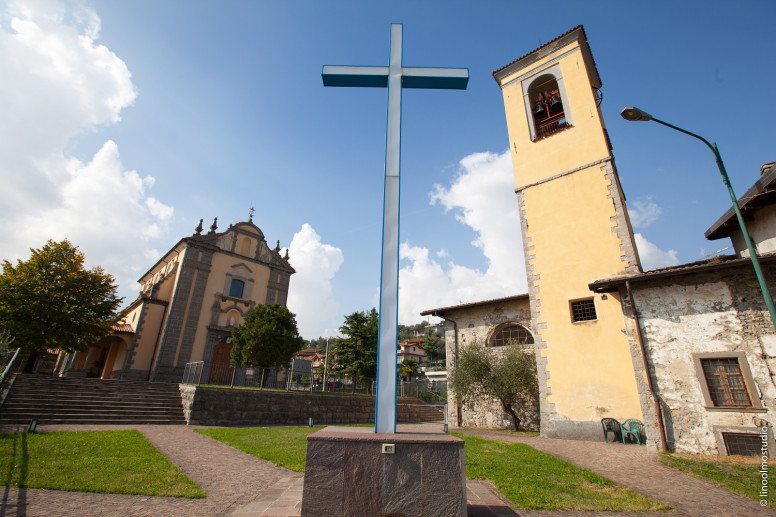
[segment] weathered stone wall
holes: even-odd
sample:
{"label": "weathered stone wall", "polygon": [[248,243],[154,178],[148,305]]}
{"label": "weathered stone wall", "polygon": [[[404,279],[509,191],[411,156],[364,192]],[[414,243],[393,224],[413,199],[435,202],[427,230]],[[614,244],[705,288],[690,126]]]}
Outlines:
{"label": "weathered stone wall", "polygon": [[[452,371],[455,365],[457,351],[474,343],[485,344],[499,325],[510,322],[519,324],[530,330],[531,318],[528,297],[519,300],[497,301],[491,304],[481,304],[449,311],[445,315],[445,331],[447,366],[448,372]],[[506,429],[513,428],[512,420],[502,408],[499,401],[484,399],[471,409],[465,406],[458,407],[453,393],[448,390],[448,420],[452,423],[457,422],[459,410],[461,417],[460,425],[466,427],[476,427]],[[517,412],[521,420],[521,429],[539,431],[539,409],[536,405]],[[455,326],[452,321],[457,322],[458,342],[456,351]]]}
{"label": "weathered stone wall", "polygon": [[[209,425],[230,426],[253,425],[307,425],[311,416],[315,425],[370,423],[374,421],[375,410],[373,397],[324,394],[296,393],[204,387],[187,385],[180,385],[180,389],[185,417],[189,425]],[[400,404],[419,404],[418,399],[399,398],[397,408],[397,420],[404,421],[408,420],[407,407]]]}
{"label": "weathered stone wall", "polygon": [[[646,348],[649,371],[657,383],[656,391],[662,405],[669,448],[677,451],[707,454],[725,454],[721,432],[760,433],[754,421],[761,419],[769,422],[772,429],[776,421],[773,411],[776,403],[776,389],[772,375],[776,368],[776,337],[750,264],[703,273],[690,274],[632,284],[632,290]],[[755,409],[733,409],[708,407],[703,395],[704,375],[696,369],[693,353],[742,353],[752,376],[756,389],[749,393]],[[771,266],[766,272],[768,283],[776,286],[776,271]]]}

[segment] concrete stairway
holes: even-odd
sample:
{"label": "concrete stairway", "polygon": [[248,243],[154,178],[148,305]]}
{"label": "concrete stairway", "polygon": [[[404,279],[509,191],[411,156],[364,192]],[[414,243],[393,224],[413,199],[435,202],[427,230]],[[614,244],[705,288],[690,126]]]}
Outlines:
{"label": "concrete stairway", "polygon": [[178,385],[170,383],[157,383],[111,380],[62,378],[27,374],[19,374],[15,378],[7,395],[0,408],[0,424],[27,424],[36,418],[39,424],[186,424]]}
{"label": "concrete stairway", "polygon": [[397,406],[397,421],[403,423],[419,423],[444,422],[444,414],[443,409],[439,406],[431,405],[416,398],[412,403],[404,404],[400,402]]}

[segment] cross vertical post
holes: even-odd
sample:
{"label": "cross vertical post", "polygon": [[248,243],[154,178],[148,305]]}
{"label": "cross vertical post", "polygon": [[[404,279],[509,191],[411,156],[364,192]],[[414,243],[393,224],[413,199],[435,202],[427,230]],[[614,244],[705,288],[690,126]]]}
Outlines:
{"label": "cross vertical post", "polygon": [[384,197],[378,344],[378,361],[375,424],[375,433],[396,433],[396,379],[398,332],[399,219],[400,203],[400,141],[402,88],[466,89],[468,81],[468,68],[406,68],[402,66],[402,24],[391,24],[389,67],[351,66],[323,66],[322,78],[325,86],[388,87],[388,100]]}

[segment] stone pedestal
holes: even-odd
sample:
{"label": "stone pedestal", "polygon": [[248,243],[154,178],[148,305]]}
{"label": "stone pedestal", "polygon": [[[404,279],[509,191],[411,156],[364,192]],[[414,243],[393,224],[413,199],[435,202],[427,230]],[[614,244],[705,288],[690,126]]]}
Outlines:
{"label": "stone pedestal", "polygon": [[302,517],[336,516],[349,517],[465,517],[467,512],[464,448],[462,440],[443,433],[417,433],[375,434],[373,428],[328,427],[308,437],[302,508]]}

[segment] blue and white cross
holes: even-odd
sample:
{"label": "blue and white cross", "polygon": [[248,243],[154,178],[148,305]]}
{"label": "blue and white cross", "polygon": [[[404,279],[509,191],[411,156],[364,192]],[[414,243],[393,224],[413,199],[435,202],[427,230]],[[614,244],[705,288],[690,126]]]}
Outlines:
{"label": "blue and white cross", "polygon": [[388,87],[388,104],[382,247],[380,301],[379,313],[380,317],[378,345],[378,369],[375,424],[375,433],[396,433],[396,391],[399,245],[399,201],[401,102],[401,88],[447,89],[466,89],[468,81],[468,68],[411,68],[402,66],[402,24],[391,24],[391,33],[389,67],[355,66],[324,66],[322,76],[324,86],[370,87]]}

